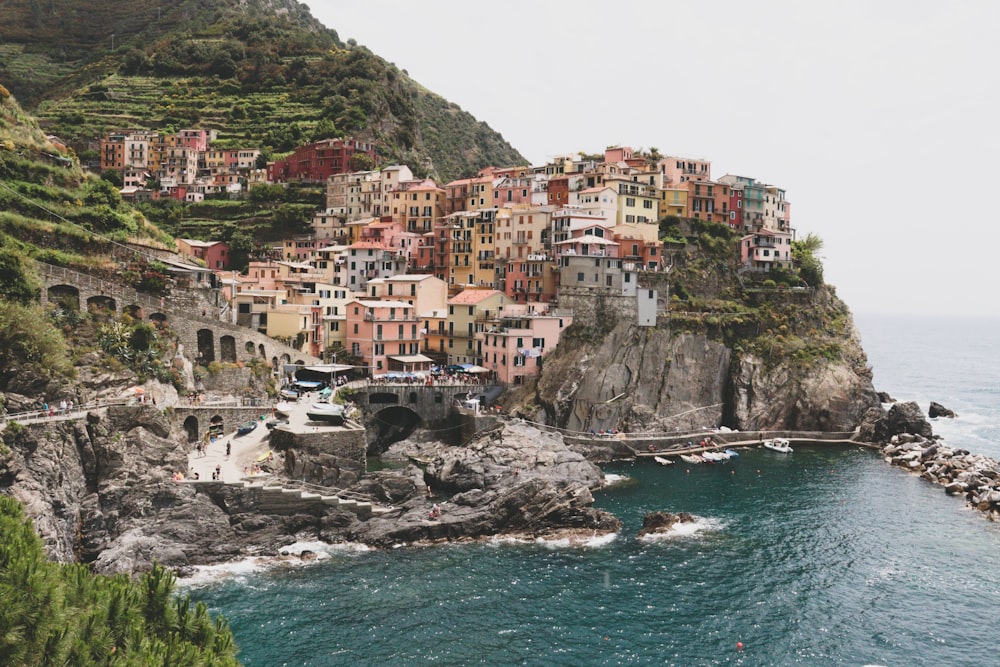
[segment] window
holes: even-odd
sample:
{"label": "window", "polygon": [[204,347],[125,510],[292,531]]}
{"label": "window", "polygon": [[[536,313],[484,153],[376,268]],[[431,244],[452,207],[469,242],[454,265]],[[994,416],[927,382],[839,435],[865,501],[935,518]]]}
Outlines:
{"label": "window", "polygon": [[583,282],[584,280],[584,273],[582,272],[578,272],[577,277],[578,282]]}
{"label": "window", "polygon": [[353,332],[355,335],[359,333],[359,325],[356,323],[354,323],[353,328]]}

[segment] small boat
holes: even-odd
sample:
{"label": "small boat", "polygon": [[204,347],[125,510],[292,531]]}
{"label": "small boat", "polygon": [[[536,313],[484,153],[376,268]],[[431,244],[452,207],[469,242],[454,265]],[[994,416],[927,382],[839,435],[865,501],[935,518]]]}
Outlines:
{"label": "small boat", "polygon": [[279,416],[285,417],[289,416],[293,406],[287,402],[278,402],[274,407],[274,413]]}
{"label": "small boat", "polygon": [[317,421],[326,422],[333,425],[343,425],[346,420],[346,407],[340,404],[324,403],[314,403],[306,413],[307,417],[313,421]]}
{"label": "small boat", "polygon": [[673,465],[674,463],[673,461],[664,457],[658,456],[654,456],[654,461],[659,464],[664,466]]}
{"label": "small boat", "polygon": [[792,453],[793,451],[788,440],[784,438],[774,438],[763,441],[763,446],[768,449],[778,452],[785,453]]}
{"label": "small boat", "polygon": [[684,461],[691,464],[700,464],[706,461],[700,456],[695,454],[689,455],[681,454],[680,458]]}
{"label": "small boat", "polygon": [[729,457],[722,453],[718,452],[707,451],[701,454],[702,458],[710,462],[721,462],[729,459]]}
{"label": "small boat", "polygon": [[257,420],[252,420],[239,425],[237,429],[237,435],[244,435],[248,434],[257,428]]}
{"label": "small boat", "polygon": [[726,449],[725,452],[728,456],[729,454],[730,459],[737,458],[739,457],[739,453],[736,451],[732,449]]}

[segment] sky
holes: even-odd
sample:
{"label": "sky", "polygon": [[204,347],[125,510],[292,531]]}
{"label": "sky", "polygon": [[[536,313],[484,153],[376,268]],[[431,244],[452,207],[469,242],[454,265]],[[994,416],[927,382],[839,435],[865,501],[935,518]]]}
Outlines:
{"label": "sky", "polygon": [[544,0],[482,3],[465,0],[398,1],[315,0],[308,5],[319,21],[407,71],[413,79],[490,125],[536,166],[559,154],[601,151],[610,144],[659,149],[662,154],[711,159],[713,178],[731,172],[785,188],[798,238],[812,233],[822,237],[825,279],[856,314],[930,314],[943,316],[1000,316],[1000,216],[989,208],[998,185],[1000,70],[1000,1],[850,0],[820,3],[800,1]]}

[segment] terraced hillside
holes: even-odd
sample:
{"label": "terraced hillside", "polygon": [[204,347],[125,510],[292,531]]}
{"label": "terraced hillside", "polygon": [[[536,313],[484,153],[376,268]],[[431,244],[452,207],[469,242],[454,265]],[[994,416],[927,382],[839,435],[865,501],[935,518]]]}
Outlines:
{"label": "terraced hillside", "polygon": [[162,129],[199,126],[218,130],[224,146],[261,147],[270,158],[309,140],[347,135],[375,141],[386,161],[408,163],[417,172],[446,180],[471,173],[482,166],[522,164],[526,161],[500,135],[461,109],[420,86],[399,69],[363,47],[341,42],[335,31],[324,28],[309,13],[307,7],[292,0],[184,0],[168,7],[148,0],[129,3],[96,0],[86,3],[45,3],[40,0],[3,0],[0,4],[0,79],[49,131],[65,139],[86,158],[96,138],[108,130],[131,128]]}

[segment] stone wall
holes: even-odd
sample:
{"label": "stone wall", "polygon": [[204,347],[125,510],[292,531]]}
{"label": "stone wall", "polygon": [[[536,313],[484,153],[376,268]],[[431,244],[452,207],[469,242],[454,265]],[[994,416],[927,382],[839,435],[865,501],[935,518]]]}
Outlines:
{"label": "stone wall", "polygon": [[356,483],[366,471],[366,454],[367,446],[364,428],[348,427],[322,427],[317,430],[297,431],[278,426],[271,433],[271,448],[285,453],[285,477],[325,487],[344,488]]}

